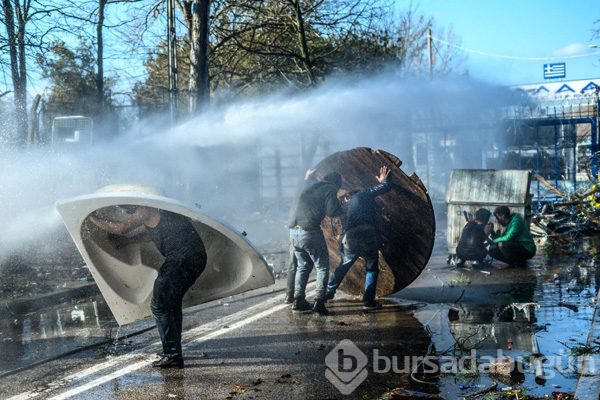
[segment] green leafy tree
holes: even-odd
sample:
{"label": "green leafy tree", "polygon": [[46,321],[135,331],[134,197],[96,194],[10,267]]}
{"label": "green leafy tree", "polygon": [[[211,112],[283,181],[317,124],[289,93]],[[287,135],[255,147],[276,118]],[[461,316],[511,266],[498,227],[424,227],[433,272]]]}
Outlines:
{"label": "green leafy tree", "polygon": [[[158,113],[167,111],[169,99],[168,74],[168,59],[167,44],[164,40],[153,53],[149,54],[144,64],[146,69],[147,76],[144,80],[135,84],[132,91],[132,97],[134,101],[140,108],[143,114]],[[184,42],[180,40],[177,51],[177,62],[179,73],[178,79],[181,86],[185,88],[189,81],[190,64],[189,57],[189,46]],[[178,109],[185,110],[185,105],[189,103],[188,90],[181,90],[178,97],[179,105]]]}
{"label": "green leafy tree", "polygon": [[[70,49],[64,42],[56,42],[51,47],[49,53],[37,55],[37,62],[42,71],[42,76],[50,81],[50,87],[46,103],[47,110],[56,114],[80,114],[93,116],[99,114],[102,110],[102,105],[97,99],[96,62],[93,45],[81,40],[78,46],[75,50]],[[111,79],[105,79],[104,87],[110,89],[115,81]],[[104,100],[109,104],[109,99]]]}

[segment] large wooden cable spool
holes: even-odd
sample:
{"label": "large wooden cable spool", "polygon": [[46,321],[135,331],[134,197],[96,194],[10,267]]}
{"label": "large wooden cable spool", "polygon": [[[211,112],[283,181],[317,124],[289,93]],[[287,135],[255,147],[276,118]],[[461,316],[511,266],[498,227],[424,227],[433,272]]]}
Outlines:
{"label": "large wooden cable spool", "polygon": [[[374,150],[364,147],[332,154],[320,162],[315,169],[315,174],[321,177],[332,172],[339,172],[343,176],[342,191],[360,190],[377,184],[376,176],[382,166],[387,166],[390,170],[389,178],[392,183],[392,189],[387,193],[377,197],[376,201],[382,208],[381,219],[379,223],[383,245],[379,259],[380,273],[378,279],[377,296],[385,296],[396,292],[404,288],[417,278],[427,264],[433,249],[435,237],[435,218],[432,204],[426,189],[416,174],[406,175],[400,168],[402,162],[395,156],[382,150]],[[327,242],[330,258],[330,275],[339,264],[340,260],[339,246],[342,229],[339,218],[326,217],[321,225]],[[340,289],[349,294],[360,296],[364,293],[365,268],[363,259],[359,258],[344,279]]]}

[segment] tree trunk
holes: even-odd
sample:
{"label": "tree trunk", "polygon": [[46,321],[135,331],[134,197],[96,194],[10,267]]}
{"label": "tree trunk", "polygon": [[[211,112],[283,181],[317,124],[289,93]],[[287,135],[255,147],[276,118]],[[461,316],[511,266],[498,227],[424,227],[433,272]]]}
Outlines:
{"label": "tree trunk", "polygon": [[311,86],[315,85],[316,81],[315,74],[314,74],[312,61],[307,39],[303,13],[300,2],[301,1],[291,1],[294,7],[294,11],[296,20],[296,25],[298,42],[300,49],[302,57],[302,61],[306,70],[306,74],[309,81],[309,85]]}
{"label": "tree trunk", "polygon": [[190,42],[191,46],[190,57],[190,71],[189,88],[190,100],[189,109],[191,115],[200,112],[208,104],[210,96],[208,65],[208,50],[209,40],[208,36],[209,28],[209,22],[210,0],[194,0],[191,9],[192,17],[190,31]]}
{"label": "tree trunk", "polygon": [[98,108],[102,111],[104,110],[104,85],[103,62],[103,33],[104,13],[107,0],[99,0],[98,9],[98,19],[96,28],[97,40],[97,70],[96,81]]}
{"label": "tree trunk", "polygon": [[[8,49],[10,58],[11,70],[11,76],[13,84],[14,94],[14,103],[16,115],[17,132],[20,144],[24,144],[27,139],[27,122],[26,93],[27,81],[25,55],[25,21],[23,17],[23,11],[18,1],[15,4],[15,10],[9,0],[2,0],[3,9],[5,18],[4,24],[6,28],[8,41]],[[15,15],[17,22],[17,29],[15,29]]]}
{"label": "tree trunk", "polygon": [[30,112],[30,118],[28,134],[27,139],[27,145],[33,145],[38,137],[39,140],[39,131],[38,110],[39,104],[41,100],[41,95],[37,94],[33,100]]}

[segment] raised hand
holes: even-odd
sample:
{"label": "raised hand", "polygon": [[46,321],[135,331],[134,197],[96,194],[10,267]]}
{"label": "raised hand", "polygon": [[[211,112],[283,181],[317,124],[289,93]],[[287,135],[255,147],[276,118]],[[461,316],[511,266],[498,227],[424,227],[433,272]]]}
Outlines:
{"label": "raised hand", "polygon": [[308,180],[315,171],[314,169],[307,169],[307,171],[305,173],[304,180]]}
{"label": "raised hand", "polygon": [[377,181],[380,183],[384,182],[387,178],[389,174],[390,171],[388,167],[386,166],[384,166],[380,168],[379,174],[380,175],[376,176]]}

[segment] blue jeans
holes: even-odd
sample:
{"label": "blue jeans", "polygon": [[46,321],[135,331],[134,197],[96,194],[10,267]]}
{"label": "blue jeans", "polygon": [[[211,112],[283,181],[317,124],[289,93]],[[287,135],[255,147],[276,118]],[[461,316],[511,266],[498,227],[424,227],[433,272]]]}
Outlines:
{"label": "blue jeans", "polygon": [[291,242],[294,247],[294,252],[297,262],[296,271],[294,296],[296,299],[305,297],[306,286],[314,264],[317,273],[316,280],[316,300],[324,300],[326,287],[329,273],[329,256],[327,247],[323,233],[320,229],[307,231],[302,229],[291,228],[290,231],[290,238]]}
{"label": "blue jeans", "polygon": [[363,300],[366,302],[375,300],[378,273],[379,275],[378,248],[372,248],[365,251],[356,253],[351,250],[345,239],[340,250],[341,261],[339,266],[335,270],[327,287],[327,295],[333,296],[349,270],[359,257],[363,257],[365,260],[366,271],[365,282],[365,290]]}

